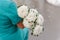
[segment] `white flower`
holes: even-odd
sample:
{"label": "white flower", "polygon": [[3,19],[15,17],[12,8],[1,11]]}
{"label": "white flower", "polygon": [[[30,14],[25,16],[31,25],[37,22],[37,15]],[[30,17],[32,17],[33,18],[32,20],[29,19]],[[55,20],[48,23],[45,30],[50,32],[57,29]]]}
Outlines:
{"label": "white flower", "polygon": [[35,9],[30,9],[28,16],[26,18],[28,21],[33,22],[36,20],[38,13],[39,12]]}
{"label": "white flower", "polygon": [[33,35],[37,36],[38,35],[43,32],[43,26],[37,25],[36,26],[33,31]]}
{"label": "white flower", "polygon": [[37,18],[36,23],[40,25],[43,25],[44,21],[44,19],[42,15],[40,14],[38,14]]}
{"label": "white flower", "polygon": [[24,18],[28,15],[28,10],[30,9],[26,6],[24,5],[18,8],[18,16]]}
{"label": "white flower", "polygon": [[34,24],[33,22],[29,22],[29,21],[25,19],[24,18],[23,23],[26,28],[33,29],[31,28],[35,25]]}
{"label": "white flower", "polygon": [[28,16],[27,15],[23,22],[24,26],[31,29],[34,27],[34,23],[37,18],[38,12],[36,9],[30,9]]}
{"label": "white flower", "polygon": [[36,22],[35,25],[34,29],[32,29],[33,36],[34,35],[36,36],[43,32],[43,27],[44,19],[42,15],[40,14],[38,14],[37,19],[35,22]]}

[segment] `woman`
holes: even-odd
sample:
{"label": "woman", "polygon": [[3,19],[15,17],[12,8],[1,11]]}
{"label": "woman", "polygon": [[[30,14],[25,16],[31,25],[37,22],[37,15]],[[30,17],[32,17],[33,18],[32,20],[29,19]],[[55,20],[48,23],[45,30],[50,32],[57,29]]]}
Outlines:
{"label": "woman", "polygon": [[22,18],[18,17],[17,12],[17,8],[15,3],[11,0],[0,0],[0,40],[28,40],[28,29],[23,27],[25,26],[22,24]]}

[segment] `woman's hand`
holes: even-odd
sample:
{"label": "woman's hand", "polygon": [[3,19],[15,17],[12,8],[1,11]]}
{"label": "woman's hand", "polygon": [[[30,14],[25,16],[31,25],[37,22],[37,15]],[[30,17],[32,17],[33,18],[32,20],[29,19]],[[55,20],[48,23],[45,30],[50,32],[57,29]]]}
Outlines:
{"label": "woman's hand", "polygon": [[20,22],[16,25],[19,27],[23,29],[24,27],[23,22]]}

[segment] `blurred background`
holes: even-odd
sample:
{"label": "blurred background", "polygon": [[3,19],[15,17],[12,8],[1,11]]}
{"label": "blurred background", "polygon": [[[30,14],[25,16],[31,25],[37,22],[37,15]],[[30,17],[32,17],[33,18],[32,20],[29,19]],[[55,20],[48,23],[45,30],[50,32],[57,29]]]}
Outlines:
{"label": "blurred background", "polygon": [[52,5],[53,4],[49,4],[46,0],[13,0],[16,2],[17,6],[26,5],[30,8],[34,8],[38,10],[40,14],[41,13],[42,14],[45,20],[44,25],[44,32],[38,37],[31,36],[29,33],[29,40],[60,40],[60,7]]}

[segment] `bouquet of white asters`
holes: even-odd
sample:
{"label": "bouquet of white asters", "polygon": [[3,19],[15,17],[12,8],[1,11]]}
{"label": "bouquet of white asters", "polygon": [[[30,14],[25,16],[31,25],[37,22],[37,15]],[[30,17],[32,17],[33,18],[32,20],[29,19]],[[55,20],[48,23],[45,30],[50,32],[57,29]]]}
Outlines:
{"label": "bouquet of white asters", "polygon": [[23,23],[25,27],[31,29],[32,33],[32,35],[35,35],[36,36],[43,32],[43,27],[44,19],[42,15],[38,13],[39,12],[35,9],[30,9],[26,6],[24,5],[18,8],[18,16],[23,18]]}

